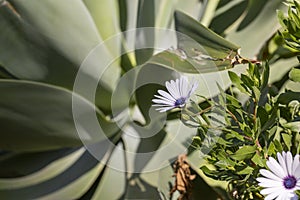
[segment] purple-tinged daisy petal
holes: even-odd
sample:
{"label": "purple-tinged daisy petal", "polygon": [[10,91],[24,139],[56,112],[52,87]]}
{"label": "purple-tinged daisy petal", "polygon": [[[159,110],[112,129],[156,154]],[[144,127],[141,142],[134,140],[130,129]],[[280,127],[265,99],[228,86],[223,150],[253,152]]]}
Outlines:
{"label": "purple-tinged daisy petal", "polygon": [[197,83],[193,83],[192,85],[189,85],[188,79],[185,77],[180,77],[179,79],[168,81],[165,83],[167,91],[159,90],[158,91],[158,95],[154,95],[155,99],[152,99],[153,105],[154,106],[159,107],[155,109],[159,111],[160,112],[165,112],[174,108],[181,108],[185,106],[192,93],[194,92],[198,85]]}
{"label": "purple-tinged daisy petal", "polygon": [[269,170],[263,169],[259,170],[260,174],[264,177],[259,177],[255,180],[259,181],[258,185],[264,188],[259,192],[263,195],[265,195],[265,199],[268,200],[278,199],[279,200],[297,200],[298,196],[293,192],[300,189],[300,172],[299,155],[297,155],[293,158],[292,154],[289,152],[282,152],[281,154],[277,153],[278,162],[271,156],[267,162]]}

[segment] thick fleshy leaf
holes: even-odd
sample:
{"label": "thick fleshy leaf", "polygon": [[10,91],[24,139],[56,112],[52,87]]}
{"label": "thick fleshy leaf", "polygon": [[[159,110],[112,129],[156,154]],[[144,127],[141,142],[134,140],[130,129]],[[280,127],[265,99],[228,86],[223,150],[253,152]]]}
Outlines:
{"label": "thick fleshy leaf", "polygon": [[246,57],[251,58],[255,58],[255,57],[264,43],[269,40],[272,36],[278,29],[280,25],[279,24],[276,15],[277,15],[276,10],[278,9],[282,10],[286,9],[286,7],[281,0],[276,0],[272,1],[268,1],[265,5],[262,6],[258,4],[253,4],[253,6],[257,6],[256,10],[260,10],[259,14],[257,14],[254,20],[241,30],[239,24],[237,24],[226,31],[226,39],[235,43],[239,44],[242,48],[241,54]]}
{"label": "thick fleshy leaf", "polygon": [[[201,45],[206,49],[210,56],[220,58],[222,57],[216,55],[216,57],[214,54],[219,51],[219,55],[227,56],[233,50],[232,54],[234,54],[239,48],[238,46],[226,40],[210,30],[202,25],[192,18],[185,14],[177,11],[176,13],[175,11],[175,22],[176,30],[183,34],[185,34],[193,39]],[[180,39],[182,38],[178,38],[179,40],[179,47],[184,46],[184,44],[180,45]]]}
{"label": "thick fleshy leaf", "polygon": [[[101,180],[97,188],[97,189],[93,195],[93,199],[121,199],[122,194],[126,191],[126,173],[123,173],[126,171],[126,167],[128,167],[124,164],[127,162],[126,157],[124,157],[123,148],[119,145],[114,151],[112,155],[110,155],[109,161],[106,168],[104,172],[101,176]],[[112,192],[111,188],[119,188],[113,192]]]}
{"label": "thick fleshy leaf", "polygon": [[0,34],[0,44],[1,42],[0,51],[1,51],[0,58],[0,65],[4,67],[8,72],[20,78],[42,79],[46,76],[48,72],[41,59],[43,55],[40,51],[42,48],[42,46],[38,46],[37,41],[39,38],[35,32],[23,23],[18,14],[8,2],[6,2],[0,5],[0,26],[2,30]]}
{"label": "thick fleshy leaf", "polygon": [[[228,68],[232,68],[236,63],[238,57],[239,59],[239,47],[236,45],[226,40],[187,15],[176,10],[175,15],[175,25],[177,33],[178,46],[178,50],[184,54],[186,58],[184,58],[194,66],[202,65],[202,69],[205,65],[206,68],[215,68],[214,71],[219,70],[223,70]],[[240,63],[240,61],[237,62]]]}
{"label": "thick fleshy leaf", "polygon": [[29,0],[25,2],[21,0],[13,0],[12,2],[16,9],[20,14],[22,18],[33,26],[42,34],[60,51],[74,62],[79,65],[87,55],[101,40],[94,23],[83,2],[79,0],[68,0],[64,1],[54,0],[47,0],[43,1],[33,0]]}
{"label": "thick fleshy leaf", "polygon": [[[32,0],[25,2],[16,0],[12,2],[14,7],[18,15],[12,10],[3,6],[0,19],[0,25],[5,27],[6,32],[1,32],[0,39],[3,42],[0,48],[4,48],[3,52],[7,52],[0,58],[0,62],[3,68],[17,78],[37,81],[49,83],[70,89],[73,87],[77,72],[79,67],[90,51],[102,41],[92,20],[84,5],[81,1],[72,1],[72,8],[67,1],[43,1],[43,2]],[[106,112],[110,112],[110,101],[111,91],[114,86],[120,70],[118,66],[114,65],[109,65],[103,61],[106,59],[114,60],[107,50],[105,45],[102,45],[100,56],[88,58],[90,68],[84,72],[87,80],[94,81],[95,88],[98,86],[96,94],[96,104]],[[101,81],[97,81],[100,75],[95,73],[95,69],[101,70]],[[18,59],[14,59],[16,54],[18,54]],[[110,74],[115,74],[112,79]]]}
{"label": "thick fleshy leaf", "polygon": [[60,150],[48,151],[44,152],[22,153],[10,153],[6,155],[5,156],[0,162],[0,177],[3,178],[13,178],[25,176],[33,173],[38,171],[47,166],[52,162],[54,161],[70,154],[77,150],[78,149],[58,149]]}
{"label": "thick fleshy leaf", "polygon": [[221,11],[221,9],[216,11],[219,13],[217,14],[211,22],[210,26],[208,27],[211,29],[215,32],[219,34],[221,34],[230,26],[243,14],[247,7],[247,5],[249,1],[233,1],[229,3],[226,6],[227,9],[222,8],[222,10],[224,12],[219,12],[217,11]]}
{"label": "thick fleshy leaf", "polygon": [[241,30],[246,27],[251,23],[252,23],[262,10],[266,4],[267,2],[268,1],[254,0],[249,0],[248,2],[247,13],[245,17],[244,17],[237,30]]}
{"label": "thick fleshy leaf", "polygon": [[[148,60],[153,54],[153,49],[154,45],[155,37],[154,29],[143,29],[143,27],[154,27],[155,23],[155,1],[139,0],[138,9],[138,13],[136,25],[136,28],[141,28],[136,33],[135,47],[136,47],[135,53],[136,57],[137,64],[142,64]],[[138,48],[142,46],[143,47],[144,46],[149,47],[146,49],[140,49]]]}
{"label": "thick fleshy leaf", "polygon": [[[119,25],[118,10],[118,6],[116,1],[107,0],[101,1],[101,3],[98,2],[100,1],[94,0],[86,0],[82,1],[84,2],[88,9],[98,30],[99,34],[100,34],[102,39],[105,40],[119,33],[120,31]],[[120,38],[117,38],[116,40],[110,43],[107,47],[112,55],[115,57],[119,57],[120,51]]]}
{"label": "thick fleshy leaf", "polygon": [[[87,143],[100,141],[115,133],[120,129],[115,125],[105,120],[97,109],[85,99],[64,89],[44,84],[40,84],[35,82],[23,81],[0,80],[0,93],[5,94],[0,100],[0,121],[2,129],[0,145],[2,149],[22,151],[35,151],[48,150],[68,147],[81,146],[83,142]],[[101,126],[104,134],[99,133],[96,126]],[[92,119],[91,113],[94,113],[94,122]],[[76,129],[80,127],[79,132],[79,136]],[[76,123],[73,122],[76,118]],[[97,122],[97,125],[92,123]],[[98,114],[98,120],[96,116]],[[74,104],[75,108],[72,107]],[[100,125],[98,124],[99,119]]]}
{"label": "thick fleshy leaf", "polygon": [[[35,199],[50,195],[49,196],[49,199],[56,199],[60,198],[64,199],[72,197],[75,198],[81,193],[86,190],[93,178],[95,171],[91,170],[96,167],[99,162],[91,155],[87,151],[79,157],[79,159],[61,173],[47,180],[40,182],[32,184],[28,183],[21,187],[15,187],[12,185],[7,185],[3,187],[0,187],[0,194],[1,198],[14,200],[20,199],[21,196],[24,199]],[[56,195],[55,192],[61,192],[58,190],[64,190],[63,194]],[[23,182],[23,178],[19,178],[19,182]],[[27,177],[24,177],[24,181],[25,181]],[[86,179],[85,176],[90,176]],[[81,181],[82,178],[85,181]],[[68,187],[72,187],[69,190]]]}

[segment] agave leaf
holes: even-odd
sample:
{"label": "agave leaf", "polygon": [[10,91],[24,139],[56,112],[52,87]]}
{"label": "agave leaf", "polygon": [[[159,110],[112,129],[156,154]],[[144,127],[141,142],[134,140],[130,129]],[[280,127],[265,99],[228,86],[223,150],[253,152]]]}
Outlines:
{"label": "agave leaf", "polygon": [[[185,14],[178,11],[176,11],[175,14],[175,22],[176,30],[180,32],[181,33],[185,34],[193,39],[205,48],[209,54],[213,57],[222,58],[219,56],[215,55],[216,51],[221,53],[220,54],[221,56],[228,55],[231,51],[235,51],[236,52],[239,48],[238,46],[228,41],[223,38],[202,25],[192,18]],[[179,47],[181,46],[180,43],[180,37],[179,40]],[[216,50],[212,52],[211,51],[211,50]]]}
{"label": "agave leaf", "polygon": [[285,10],[286,6],[279,0],[275,0],[273,1],[267,1],[265,5],[257,4],[252,4],[253,8],[252,8],[260,11],[252,22],[248,24],[248,26],[241,29],[239,24],[236,24],[226,31],[225,30],[226,35],[226,39],[236,43],[243,47],[244,47],[241,52],[242,55],[249,58],[254,58],[259,51],[261,47],[278,29],[280,27],[276,15],[276,9]]}
{"label": "agave leaf", "polygon": [[[14,164],[20,164],[20,166],[8,166],[11,168],[17,170],[14,172],[29,172],[33,169],[29,169],[31,168],[36,169],[35,173],[29,173],[24,176],[14,177],[16,178],[10,177],[4,178],[4,177],[0,179],[0,189],[3,190],[15,189],[22,188],[34,185],[41,182],[46,181],[64,172],[68,168],[74,164],[83,154],[85,151],[84,147],[80,149],[70,154],[56,159],[51,162],[45,167],[40,168],[47,160],[52,158],[42,158],[45,160],[40,163],[36,161],[43,159],[38,156],[33,157],[30,155],[35,155],[45,153],[50,153],[48,152],[24,153],[26,161],[28,159],[29,164],[25,162],[22,163],[20,162],[25,160],[15,161],[18,162]],[[8,155],[2,158],[5,163],[6,158],[11,161],[14,159],[14,155]],[[53,151],[51,152],[65,151],[66,149]],[[50,156],[53,158],[55,157]]]}
{"label": "agave leaf", "polygon": [[186,55],[188,61],[198,68],[202,69],[205,67],[197,67],[198,65],[202,65],[207,66],[208,69],[214,67],[222,70],[233,67],[236,64],[246,63],[250,61],[243,58],[239,55],[239,47],[236,45],[231,43],[202,25],[196,21],[192,18],[182,13],[177,11],[175,14],[175,24],[176,30],[180,33],[177,33],[178,45],[178,50],[183,51]]}
{"label": "agave leaf", "polygon": [[[38,183],[31,184],[25,181],[27,185],[22,187],[6,186],[0,188],[0,196],[5,199],[9,199],[14,200],[20,199],[20,195],[24,199],[34,199],[43,197],[48,195],[53,197],[47,199],[67,199],[74,196],[74,199],[81,193],[88,188],[96,174],[99,169],[95,168],[99,161],[97,160],[91,155],[87,151],[81,155],[79,159],[64,171],[56,176]],[[61,192],[65,194],[58,194],[58,196],[55,196],[55,191]],[[19,182],[24,180],[28,177],[18,179]],[[99,167],[101,170],[101,165]]]}
{"label": "agave leaf", "polygon": [[[33,0],[29,0],[25,2],[21,0],[13,0],[12,2],[16,9],[24,20],[32,26],[46,38],[48,42],[64,56],[68,58],[72,62],[76,64],[76,68],[78,68],[86,58],[103,40],[99,34],[95,23],[83,1],[79,0],[68,0],[64,1],[54,0],[47,0],[43,1]],[[84,72],[92,78],[98,80],[99,75],[92,71],[101,67],[105,71],[107,71],[106,75],[102,76],[100,83],[104,85],[108,90],[113,89],[120,74],[120,68],[115,64],[111,62],[111,67],[102,64],[104,59],[106,58],[114,61],[114,58],[107,49],[106,46],[100,46],[105,49],[99,57],[93,57],[89,64],[95,66],[88,69],[92,70]],[[115,38],[109,42],[117,40]],[[114,76],[110,76],[110,74],[114,74]]]}
{"label": "agave leaf", "polygon": [[266,1],[254,0],[250,0],[248,4],[247,11],[247,13],[245,17],[244,17],[237,30],[242,30],[242,29],[247,27],[250,23],[252,23],[262,10],[266,4],[268,2]]}
{"label": "agave leaf", "polygon": [[30,0],[25,2],[21,0],[13,0],[12,2],[16,9],[20,14],[22,18],[32,25],[50,40],[53,45],[57,48],[65,55],[77,64],[80,64],[87,55],[101,40],[94,23],[83,2],[79,0],[66,0],[68,1],[50,0],[41,1],[35,0]]}
{"label": "agave leaf", "polygon": [[26,79],[30,78],[35,79],[40,79],[44,78],[47,74],[47,70],[42,61],[40,51],[36,45],[33,38],[29,38],[29,34],[34,35],[33,31],[27,28],[18,15],[8,2],[4,1],[6,2],[0,5],[0,25],[1,29],[6,31],[1,31],[0,38],[0,44],[1,42],[0,51],[1,51],[0,58],[0,64],[10,73],[17,77]]}
{"label": "agave leaf", "polygon": [[[101,3],[98,2],[100,1],[94,0],[86,0],[82,1],[84,2],[88,9],[91,15],[101,37],[104,41],[110,37],[111,37],[119,33],[120,33],[119,23],[118,12],[118,6],[116,1],[107,0],[101,1]],[[121,43],[120,38],[115,38],[117,39],[110,43],[107,47],[114,58],[115,57],[119,57]]]}
{"label": "agave leaf", "polygon": [[[64,89],[34,82],[26,81],[0,80],[0,90],[2,94],[6,94],[0,99],[0,121],[2,129],[0,145],[2,149],[18,151],[38,151],[56,149],[60,148],[81,146],[83,140],[87,143],[100,141],[116,133],[119,129],[115,124],[107,121],[101,115],[99,109],[95,111],[95,107],[86,100],[80,96],[72,93]],[[90,120],[89,111],[97,113],[99,122],[102,129],[107,133],[102,134],[96,131]],[[77,119],[76,124],[85,135],[81,135],[81,139],[78,134],[74,122],[74,115]],[[73,103],[82,112],[75,114],[72,107]]]}
{"label": "agave leaf", "polygon": [[[78,68],[82,60],[78,63],[78,57],[84,58],[88,52],[82,49],[91,49],[98,44],[97,39],[88,47],[81,49],[81,46],[87,45],[92,42],[84,42],[84,40],[89,40],[94,37],[98,37],[100,42],[97,31],[95,31],[96,36],[85,39],[90,35],[83,32],[89,30],[92,26],[87,29],[75,25],[65,26],[59,22],[69,24],[60,19],[56,19],[55,13],[50,11],[52,9],[47,10],[43,13],[37,12],[30,12],[31,9],[38,9],[34,6],[41,6],[43,10],[47,5],[43,6],[43,3],[47,4],[47,2],[38,2],[38,5],[33,4],[34,1],[29,0],[22,8],[23,2],[14,2],[13,10],[6,6],[1,6],[2,11],[0,17],[0,26],[7,31],[1,32],[0,39],[3,42],[0,48],[3,48],[2,58],[0,55],[0,65],[14,78],[39,81],[61,86],[72,90]],[[98,85],[96,96],[96,104],[102,109],[108,113],[110,109],[110,103],[111,90],[120,70],[116,67],[112,67],[102,66],[99,63],[105,58],[110,57],[107,51],[102,51],[102,56],[94,57],[92,63],[94,68],[106,70],[98,84],[98,80],[99,76],[95,75],[95,71],[85,72],[86,80],[94,80],[96,86]],[[65,15],[64,20],[77,24],[77,16],[72,9],[66,12],[61,8],[56,10],[56,6],[61,6],[60,2],[51,1],[49,6],[61,15]],[[60,36],[61,30],[66,34],[72,32],[71,36],[67,36],[65,41],[60,44],[60,39],[64,38]],[[69,56],[62,52],[62,48],[72,48],[68,52],[77,58],[75,60],[70,54]],[[81,9],[75,6],[78,12],[85,13],[84,6]],[[45,34],[41,29],[47,30],[51,27],[50,33]],[[43,17],[50,20],[48,22],[53,24],[44,23]],[[114,78],[105,78],[112,73]],[[17,54],[19,59],[14,59]],[[87,19],[84,16],[81,20]],[[67,43],[72,46],[67,47]],[[56,36],[50,37],[51,34]],[[72,41],[73,38],[77,42]],[[74,44],[79,46],[75,47]]]}
{"label": "agave leaf", "polygon": [[[126,170],[125,161],[126,157],[124,157],[123,150],[121,146],[118,146],[112,154],[109,159],[109,161],[107,165],[108,166],[103,174],[101,178],[101,180],[93,196],[93,199],[120,199],[120,198],[126,189],[126,173],[124,173]],[[111,188],[119,188],[113,192],[112,192]],[[113,167],[116,166],[117,168]]]}
{"label": "agave leaf", "polygon": [[23,153],[10,153],[6,155],[5,156],[5,157],[1,159],[0,164],[0,177],[3,178],[15,178],[25,176],[31,174],[40,170],[59,158],[67,156],[77,150],[78,149],[61,149],[57,150],[43,152]]}
{"label": "agave leaf", "polygon": [[[211,22],[211,23],[209,26],[210,29],[219,34],[221,34],[238,19],[240,18],[240,17],[245,11],[247,7],[247,5],[249,1],[232,1],[229,3],[225,5],[227,6],[224,6],[228,9],[224,9],[224,7],[216,11],[216,15]],[[223,12],[218,12],[218,11],[222,11]]]}
{"label": "agave leaf", "polygon": [[[135,47],[136,47],[135,53],[137,64],[141,64],[147,61],[153,54],[153,48],[155,39],[155,34],[153,29],[138,29],[136,33]],[[151,1],[139,0],[138,9],[138,13],[136,25],[137,28],[150,27],[154,27],[155,25],[155,0]],[[150,48],[144,49],[138,49],[142,46],[143,47],[145,46]]]}
{"label": "agave leaf", "polygon": [[217,6],[218,8],[219,2],[220,1],[204,1],[201,9],[201,13],[199,22],[205,26],[208,27],[214,17]]}

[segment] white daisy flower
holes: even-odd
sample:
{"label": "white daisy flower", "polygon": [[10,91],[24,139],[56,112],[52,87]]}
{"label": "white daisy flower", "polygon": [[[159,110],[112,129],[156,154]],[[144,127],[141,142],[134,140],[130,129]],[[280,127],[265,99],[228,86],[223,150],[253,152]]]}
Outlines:
{"label": "white daisy flower", "polygon": [[165,84],[168,91],[168,92],[162,90],[158,90],[159,95],[153,95],[157,98],[152,99],[152,102],[155,103],[153,106],[157,106],[156,110],[160,111],[161,112],[165,112],[174,108],[180,108],[184,107],[191,95],[195,90],[198,86],[198,85],[197,81],[190,85],[189,84],[187,77],[183,76],[178,79],[169,81],[168,80]]}
{"label": "white daisy flower", "polygon": [[278,163],[274,158],[270,157],[266,164],[270,170],[261,169],[259,173],[265,177],[260,177],[256,179],[261,187],[265,187],[259,192],[263,195],[266,195],[265,200],[269,200],[273,199],[280,200],[297,200],[298,196],[294,192],[300,189],[300,168],[299,155],[296,155],[293,160],[293,155],[289,152],[282,152],[282,156],[280,153],[277,153]]}

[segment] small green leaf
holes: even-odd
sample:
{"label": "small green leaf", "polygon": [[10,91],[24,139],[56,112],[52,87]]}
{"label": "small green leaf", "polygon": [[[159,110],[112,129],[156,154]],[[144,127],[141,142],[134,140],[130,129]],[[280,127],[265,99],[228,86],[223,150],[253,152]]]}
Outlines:
{"label": "small green leaf", "polygon": [[241,175],[245,175],[252,174],[252,173],[254,169],[255,168],[249,167],[251,166],[246,166],[244,169],[240,170],[237,171],[237,174]]}
{"label": "small green leaf", "polygon": [[241,92],[246,93],[247,93],[246,89],[242,86],[243,82],[239,76],[235,73],[231,71],[228,71],[229,76],[232,82]]}
{"label": "small green leaf", "polygon": [[266,163],[266,161],[265,160],[260,157],[262,156],[260,156],[256,153],[252,158],[251,160],[257,165],[261,167],[265,167]]}
{"label": "small green leaf", "polygon": [[290,129],[291,131],[299,133],[300,131],[300,121],[295,121],[297,122],[290,122],[283,125],[284,127]]}
{"label": "small green leaf", "polygon": [[257,116],[258,116],[260,120],[262,125],[264,125],[267,120],[268,120],[269,116],[267,112],[263,107],[259,106],[257,110]]}
{"label": "small green leaf", "polygon": [[236,160],[243,160],[247,159],[252,158],[252,157],[256,150],[257,149],[256,146],[244,146],[242,147],[233,154],[235,155],[231,155],[232,158]]}
{"label": "small green leaf", "polygon": [[284,133],[281,135],[283,140],[285,144],[288,149],[289,150],[290,150],[292,138],[292,135]]}
{"label": "small green leaf", "polygon": [[293,68],[289,73],[289,77],[292,81],[296,82],[300,82],[300,69],[296,68]]}
{"label": "small green leaf", "polygon": [[279,95],[278,100],[279,103],[287,105],[288,104],[292,101],[295,100],[300,101],[300,92],[286,91],[286,92]]}

